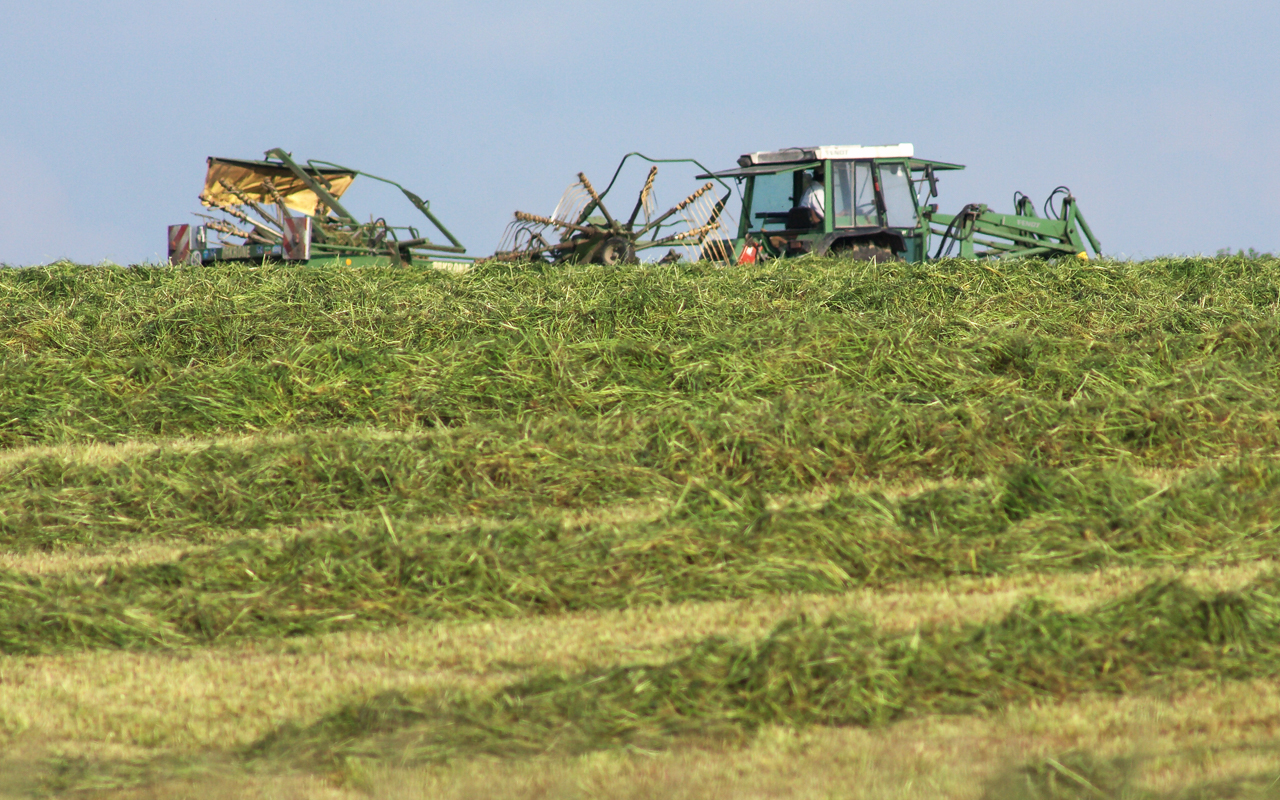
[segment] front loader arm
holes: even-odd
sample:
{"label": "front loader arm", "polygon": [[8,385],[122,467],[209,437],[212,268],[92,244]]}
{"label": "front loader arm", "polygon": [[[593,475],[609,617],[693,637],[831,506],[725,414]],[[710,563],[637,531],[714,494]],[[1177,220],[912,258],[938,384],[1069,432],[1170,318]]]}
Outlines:
{"label": "front loader arm", "polygon": [[928,219],[932,225],[930,232],[940,237],[934,258],[950,252],[952,245],[958,245],[960,258],[1047,255],[1065,255],[1089,258],[1086,242],[1096,256],[1102,255],[1100,245],[1080,213],[1074,198],[1069,195],[1064,199],[1061,219],[1043,218],[1027,215],[993,213],[985,205],[970,204],[954,215],[934,212]]}

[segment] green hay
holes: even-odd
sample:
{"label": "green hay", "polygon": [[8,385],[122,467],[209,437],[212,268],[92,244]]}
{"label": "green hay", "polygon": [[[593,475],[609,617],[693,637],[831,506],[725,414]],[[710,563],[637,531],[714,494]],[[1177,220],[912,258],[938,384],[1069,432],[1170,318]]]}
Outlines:
{"label": "green hay", "polygon": [[[0,573],[0,653],[195,647],[238,637],[273,637],[435,620],[527,615],[799,592],[834,592],[904,580],[1146,565],[1225,564],[1275,556],[1280,467],[1256,454],[1280,447],[1280,261],[1228,258],[1112,263],[1022,261],[868,265],[818,259],[721,268],[703,264],[537,270],[488,264],[465,274],[395,269],[57,267],[0,271],[0,447],[159,441],[158,449],[104,456],[70,450],[11,452],[0,463],[0,545],[11,551],[162,538],[221,543],[173,562],[53,577]],[[680,735],[743,737],[762,724],[878,724],[919,713],[973,713],[1089,691],[1124,692],[1275,674],[1276,604],[1269,579],[1237,595],[1206,597],[1166,583],[1090,614],[1068,615],[1031,602],[996,624],[888,635],[854,619],[792,620],[758,643],[708,640],[671,664],[538,677],[488,696],[385,696],[343,709],[310,728],[284,728],[255,752],[324,761],[399,753],[408,761],[462,754],[664,746]],[[662,517],[621,523],[562,521],[625,498],[652,500]],[[910,481],[960,479],[901,499],[845,489],[849,480]],[[1202,466],[1166,488],[1138,476]],[[167,439],[228,434],[239,441],[167,443]],[[817,488],[824,501],[797,505],[795,495]],[[1036,792],[1062,786],[1029,773]],[[1206,798],[1236,789],[1205,787]]]}
{"label": "green hay", "polygon": [[934,489],[896,502],[874,493],[841,492],[821,504],[770,510],[760,492],[691,482],[668,514],[655,520],[568,526],[554,518],[449,525],[427,524],[387,515],[305,536],[234,541],[166,563],[55,577],[0,575],[0,652],[34,653],[83,648],[143,648],[197,645],[235,637],[276,637],[435,619],[486,618],[748,597],[781,592],[833,592],[903,580],[1093,569],[1105,565],[1175,565],[1229,563],[1280,555],[1273,516],[1280,490],[1280,462],[1250,459],[1193,473],[1162,491],[1119,470],[1050,470],[1022,467],[977,485]]}
{"label": "green hay", "polygon": [[1279,272],[1276,260],[1191,259],[1119,264],[1020,262],[859,265],[822,260],[724,268],[654,265],[618,270],[583,267],[545,273],[495,266],[460,275],[387,269],[312,271],[282,267],[182,269],[51,268],[0,275],[0,405],[6,409],[0,442],[10,445],[361,425],[380,427],[495,425],[504,437],[532,422],[586,421],[606,427],[628,465],[660,469],[803,485],[844,475],[979,475],[1015,462],[1057,466],[1130,456],[1150,465],[1175,466],[1280,443],[1275,427]]}
{"label": "green hay", "polygon": [[716,636],[695,645],[688,655],[659,666],[628,666],[569,675],[544,674],[484,696],[412,696],[394,692],[343,708],[305,729],[287,725],[258,744],[253,752],[260,755],[290,754],[325,760],[393,753],[398,760],[433,760],[468,754],[536,755],[552,751],[575,753],[616,747],[659,748],[684,735],[747,735],[765,724],[877,726],[916,715],[985,713],[1034,700],[1060,700],[1087,692],[1122,693],[1276,675],[1280,665],[1280,596],[1275,578],[1265,578],[1236,593],[1204,596],[1175,582],[1160,582],[1085,614],[1065,613],[1032,599],[994,623],[886,634],[858,619],[837,616],[820,623],[803,617],[787,620],[761,641],[742,643]]}
{"label": "green hay", "polygon": [[0,544],[12,552],[79,545],[102,546],[129,540],[174,539],[200,541],[369,513],[377,520],[380,506],[399,516],[476,515],[510,518],[540,510],[596,506],[638,496],[653,497],[674,487],[657,472],[617,463],[612,449],[569,426],[546,431],[549,441],[472,429],[400,435],[358,430],[312,432],[282,439],[159,448],[115,460],[88,461],[66,453],[38,454],[0,466]]}

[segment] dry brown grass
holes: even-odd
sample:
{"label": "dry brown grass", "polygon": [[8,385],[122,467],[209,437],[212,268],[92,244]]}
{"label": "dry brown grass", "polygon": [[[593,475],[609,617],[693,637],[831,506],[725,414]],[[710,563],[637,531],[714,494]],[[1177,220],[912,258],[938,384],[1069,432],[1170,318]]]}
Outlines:
{"label": "dry brown grass", "polygon": [[1203,690],[1172,699],[1093,697],[1067,704],[1017,709],[987,718],[930,718],[903,723],[881,730],[816,728],[801,730],[770,728],[745,748],[693,747],[646,757],[607,752],[581,758],[512,763],[474,762],[411,770],[390,769],[354,777],[375,796],[383,798],[433,797],[471,800],[484,797],[527,798],[665,798],[669,800],[764,798],[980,798],[988,783],[1016,765],[1078,749],[1105,758],[1136,755],[1145,759],[1138,768],[1138,786],[1157,792],[1169,792],[1200,783],[1280,771],[1275,736],[1280,724],[1280,691],[1271,683],[1255,682]]}
{"label": "dry brown grass", "polygon": [[99,572],[111,568],[120,568],[175,560],[187,553],[196,552],[211,545],[184,545],[168,542],[154,543],[127,542],[104,549],[93,549],[77,547],[49,552],[36,550],[19,553],[0,553],[0,569],[34,575],[52,575],[82,572]]}
{"label": "dry brown grass", "polygon": [[[0,659],[0,731],[10,743],[37,740],[86,755],[106,744],[145,751],[188,752],[249,744],[283,721],[311,721],[343,701],[387,690],[426,687],[490,688],[537,668],[581,669],[593,665],[665,661],[690,642],[718,633],[747,639],[762,636],[782,619],[797,612],[823,616],[839,610],[863,613],[885,628],[901,630],[927,624],[955,625],[1000,617],[1028,594],[1049,598],[1066,608],[1082,609],[1126,594],[1171,571],[1117,568],[1093,573],[962,580],[829,595],[776,596],[724,602],[675,604],[669,606],[344,633],[276,642],[261,641],[189,651],[136,653],[105,651]],[[1228,589],[1241,586],[1269,567],[1252,565],[1226,569],[1176,572],[1185,583],[1202,588]]]}
{"label": "dry brown grass", "polygon": [[55,457],[86,464],[110,465],[163,448],[178,451],[192,450],[214,444],[246,444],[273,441],[281,442],[296,438],[294,434],[243,434],[215,437],[206,436],[138,438],[120,442],[77,442],[49,445],[35,445],[16,447],[0,450],[0,469],[36,458]]}
{"label": "dry brown grass", "polygon": [[893,798],[934,798],[960,800],[1008,798],[992,784],[1020,765],[1080,750],[1104,759],[1137,755],[1136,784],[1141,789],[1168,795],[1197,784],[1275,773],[1280,778],[1280,753],[1275,742],[1280,729],[1280,689],[1270,682],[1257,681],[1209,687],[1172,698],[1128,697],[1089,697],[1070,703],[1018,708],[989,717],[925,718],[873,730],[848,728],[768,728],[744,748],[697,741],[664,753],[601,752],[581,757],[501,761],[480,758],[439,766],[401,768],[352,763],[334,774],[258,777],[214,772],[197,778],[171,781],[145,788],[87,794],[102,800],[150,800],[157,798],[288,800],[295,798],[439,798],[443,800],[475,800],[498,797],[525,800],[615,799],[720,800],[851,798],[886,800]]}

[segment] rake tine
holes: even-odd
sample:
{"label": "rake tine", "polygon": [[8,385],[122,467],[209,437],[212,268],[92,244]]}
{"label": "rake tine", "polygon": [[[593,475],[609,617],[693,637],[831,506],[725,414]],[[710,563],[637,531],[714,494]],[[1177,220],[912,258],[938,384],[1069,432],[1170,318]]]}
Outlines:
{"label": "rake tine", "polygon": [[643,235],[661,223],[674,214],[682,210],[712,188],[714,184],[712,182],[708,182],[684,200],[660,216],[649,223],[636,234],[637,238]]}
{"label": "rake tine", "polygon": [[[242,204],[250,208],[261,217],[269,223],[276,224],[275,216],[267,213],[256,201],[254,201],[234,187],[230,187],[223,183],[219,182],[227,191],[240,200]],[[252,223],[269,231],[273,234],[283,237],[280,233],[260,225]],[[278,226],[283,230],[283,223]],[[246,221],[253,222],[246,217],[245,217]]]}
{"label": "rake tine", "polygon": [[594,188],[586,177],[584,173],[579,173],[578,178],[591,197],[594,204],[601,212],[609,226],[609,228],[615,232],[621,232],[621,227],[612,218],[604,206],[600,197]]}
{"label": "rake tine", "polygon": [[559,220],[550,217],[546,217],[518,211],[513,214],[516,220],[535,223],[562,228],[590,235],[596,232],[589,228]]}

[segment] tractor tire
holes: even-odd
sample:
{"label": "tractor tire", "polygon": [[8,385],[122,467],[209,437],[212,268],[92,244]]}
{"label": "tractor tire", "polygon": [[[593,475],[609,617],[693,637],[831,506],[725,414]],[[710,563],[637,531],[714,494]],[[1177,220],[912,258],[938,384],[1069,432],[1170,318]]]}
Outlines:
{"label": "tractor tire", "polygon": [[623,237],[615,236],[607,239],[601,244],[594,259],[597,263],[609,266],[615,266],[626,263],[635,263],[637,259],[634,245]]}
{"label": "tractor tire", "polygon": [[880,245],[855,243],[843,246],[832,247],[828,254],[833,257],[855,261],[861,261],[883,263],[903,260],[888,248]]}

